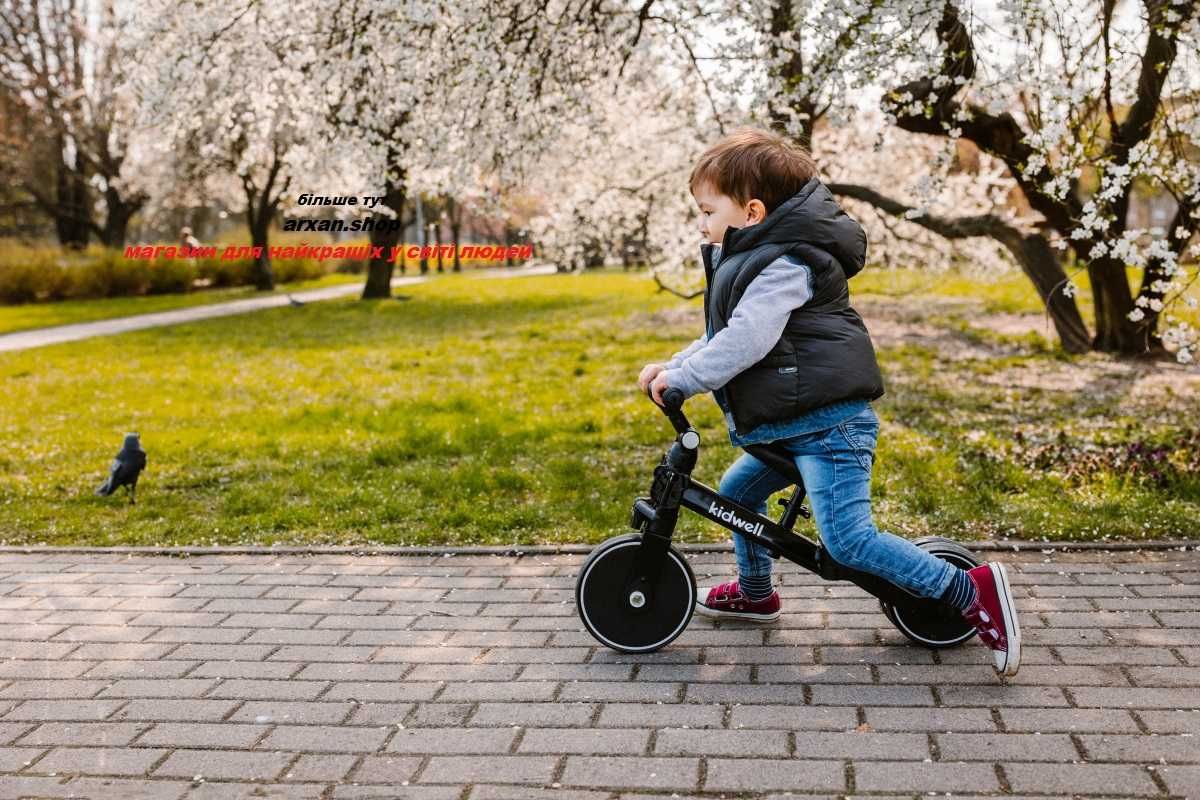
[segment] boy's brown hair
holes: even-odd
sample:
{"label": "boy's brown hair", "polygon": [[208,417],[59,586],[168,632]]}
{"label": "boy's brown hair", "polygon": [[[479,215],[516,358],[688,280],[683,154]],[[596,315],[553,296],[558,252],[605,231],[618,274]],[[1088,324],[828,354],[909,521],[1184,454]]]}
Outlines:
{"label": "boy's brown hair", "polygon": [[707,149],[694,167],[689,180],[689,189],[694,194],[697,186],[707,183],[742,206],[756,198],[762,201],[768,214],[793,195],[818,173],[812,156],[803,148],[780,134],[760,129],[744,127],[736,130]]}

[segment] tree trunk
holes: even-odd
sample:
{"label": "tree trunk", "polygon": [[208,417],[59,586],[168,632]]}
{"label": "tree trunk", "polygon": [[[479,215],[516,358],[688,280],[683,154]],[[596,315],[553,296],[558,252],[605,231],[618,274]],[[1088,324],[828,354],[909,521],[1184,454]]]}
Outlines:
{"label": "tree trunk", "polygon": [[141,208],[145,201],[139,197],[131,201],[127,201],[121,197],[120,193],[110,186],[105,190],[105,197],[107,209],[107,215],[102,233],[102,241],[106,246],[119,249],[124,246],[127,236],[128,225],[132,216]]}
{"label": "tree trunk", "polygon": [[460,255],[460,246],[461,222],[451,222],[451,231],[454,249],[453,254],[453,259],[452,272],[461,272],[462,270]]}
{"label": "tree trunk", "polygon": [[1091,346],[1094,350],[1130,355],[1143,355],[1146,351],[1146,338],[1139,325],[1129,320],[1127,316],[1134,306],[1124,263],[1106,256],[1095,259],[1088,265],[1088,273],[1092,285],[1093,305],[1096,322],[1096,332]]}
{"label": "tree trunk", "polygon": [[83,176],[63,165],[57,167],[57,190],[56,207],[53,212],[57,236],[64,248],[81,249],[87,247],[90,231],[91,211],[87,184]]}
{"label": "tree trunk", "polygon": [[424,216],[424,208],[422,199],[419,194],[416,200],[416,211],[418,234],[418,244],[420,249],[419,256],[419,271],[421,275],[427,275],[429,267],[426,249],[428,241],[428,232],[426,222]]}
{"label": "tree trunk", "polygon": [[[1147,306],[1143,308],[1144,318],[1136,324],[1145,346],[1145,351],[1148,355],[1161,356],[1167,353],[1160,336],[1157,332],[1160,313]],[[1166,294],[1153,288],[1156,281],[1168,282],[1170,278],[1166,273],[1163,261],[1158,258],[1150,258],[1147,263],[1138,296],[1145,296],[1149,300],[1162,300]]]}
{"label": "tree trunk", "polygon": [[269,254],[268,231],[271,215],[263,213],[256,220],[252,218],[251,223],[252,247],[261,248],[261,255],[255,259],[252,274],[252,278],[255,288],[261,291],[269,291],[274,289],[275,283]]}
{"label": "tree trunk", "polygon": [[449,224],[452,238],[453,252],[453,259],[452,272],[461,272],[462,269],[460,255],[460,238],[462,223],[461,219],[462,215],[461,206],[456,202],[455,198],[452,196],[447,198],[447,202],[449,218]]}
{"label": "tree trunk", "polygon": [[440,215],[433,224],[434,230],[434,240],[437,251],[436,257],[437,261],[436,271],[439,273],[444,273],[443,258],[441,248],[441,243],[442,223]]}
{"label": "tree trunk", "polygon": [[1068,352],[1079,354],[1087,352],[1091,346],[1089,333],[1074,299],[1065,295],[1062,291],[1067,277],[1053,249],[1044,235],[1040,234],[1005,234],[994,236],[1014,257],[1025,274],[1033,284],[1053,323],[1063,348]]}
{"label": "tree trunk", "polygon": [[[367,277],[361,299],[385,299],[391,297],[391,282],[394,269],[390,251],[402,240],[402,227],[405,198],[405,186],[403,175],[398,183],[394,183],[389,180],[385,185],[385,195],[384,204],[395,212],[395,226],[389,223],[394,219],[381,214],[373,214],[372,219],[376,227],[370,232],[370,246],[382,248],[381,257],[373,258],[369,261]],[[378,227],[381,222],[385,223],[382,230]]]}

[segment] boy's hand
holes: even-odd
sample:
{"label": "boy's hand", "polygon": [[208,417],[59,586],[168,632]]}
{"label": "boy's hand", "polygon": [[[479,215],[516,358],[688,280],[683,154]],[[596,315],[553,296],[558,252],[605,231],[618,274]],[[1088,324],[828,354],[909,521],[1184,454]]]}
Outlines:
{"label": "boy's hand", "polygon": [[669,387],[666,379],[665,372],[660,372],[655,376],[650,385],[651,396],[656,404],[662,407],[663,401],[662,395]]}
{"label": "boy's hand", "polygon": [[658,374],[662,372],[665,368],[663,364],[652,363],[645,366],[641,371],[638,378],[638,385],[641,392],[645,393],[648,387]]}

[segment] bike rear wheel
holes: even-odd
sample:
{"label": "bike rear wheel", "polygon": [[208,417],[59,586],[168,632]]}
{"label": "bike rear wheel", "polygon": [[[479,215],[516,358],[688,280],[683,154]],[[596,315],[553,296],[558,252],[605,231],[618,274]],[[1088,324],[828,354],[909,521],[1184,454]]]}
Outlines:
{"label": "bike rear wheel", "polygon": [[[880,605],[886,617],[906,638],[919,645],[932,649],[942,649],[956,646],[976,635],[976,630],[957,610],[943,604],[938,604],[932,609],[919,610],[900,607],[881,601]],[[954,541],[943,537],[931,536],[915,540],[914,544],[926,551],[963,569],[970,569],[982,563],[971,551]]]}

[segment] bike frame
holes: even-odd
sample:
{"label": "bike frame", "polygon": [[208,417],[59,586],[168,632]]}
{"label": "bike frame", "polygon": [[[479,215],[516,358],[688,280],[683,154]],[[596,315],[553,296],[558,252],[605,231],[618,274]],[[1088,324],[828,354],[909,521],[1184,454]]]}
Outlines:
{"label": "bike frame", "polygon": [[[778,523],[722,496],[710,487],[691,478],[697,458],[699,438],[679,409],[665,410],[678,432],[677,440],[655,469],[650,496],[635,499],[630,524],[643,532],[642,542],[626,588],[649,594],[656,581],[671,541],[681,508],[686,508],[734,532],[746,536],[766,548],[775,558],[783,557],[827,580],[845,580],[855,584],[879,599],[894,606],[919,611],[933,611],[943,606],[939,600],[921,597],[879,576],[838,564],[821,543],[790,530],[797,516],[809,517],[809,512],[801,505],[805,492],[798,474],[792,497],[785,504],[785,512]],[[780,457],[768,448],[748,447],[750,451],[770,464]],[[780,464],[789,478],[796,468]]]}

